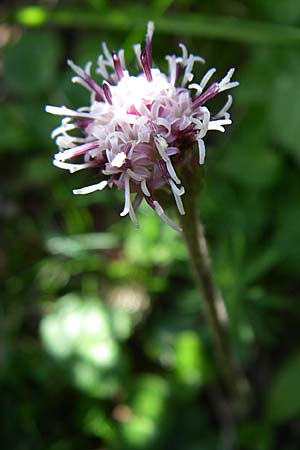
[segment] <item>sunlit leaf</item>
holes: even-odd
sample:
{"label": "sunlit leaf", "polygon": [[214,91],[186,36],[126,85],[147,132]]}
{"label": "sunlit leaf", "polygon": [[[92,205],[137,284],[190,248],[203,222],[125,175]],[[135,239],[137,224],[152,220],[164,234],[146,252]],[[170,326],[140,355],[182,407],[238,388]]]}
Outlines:
{"label": "sunlit leaf", "polygon": [[194,387],[204,383],[207,376],[208,369],[204,351],[203,345],[198,335],[194,332],[182,332],[176,337],[175,346],[175,356],[176,360],[175,365],[175,369],[176,375],[179,381],[188,386]]}
{"label": "sunlit leaf", "polygon": [[118,243],[118,239],[115,235],[107,233],[86,233],[81,235],[63,236],[57,236],[48,238],[45,243],[47,248],[52,254],[57,254],[72,257],[81,253],[91,250],[104,250],[111,249],[116,247]]}

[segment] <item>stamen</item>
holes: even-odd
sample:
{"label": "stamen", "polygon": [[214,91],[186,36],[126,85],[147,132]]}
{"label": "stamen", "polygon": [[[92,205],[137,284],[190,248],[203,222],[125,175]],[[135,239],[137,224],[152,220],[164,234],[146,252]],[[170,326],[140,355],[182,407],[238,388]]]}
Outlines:
{"label": "stamen", "polygon": [[150,69],[152,66],[152,41],[154,30],[154,23],[151,21],[149,21],[148,24],[146,38],[146,46],[145,50],[146,52],[147,58],[149,65]]}
{"label": "stamen", "polygon": [[177,62],[176,65],[176,77],[175,84],[177,83],[182,74],[183,70],[183,66],[182,64]]}
{"label": "stamen", "polygon": [[199,163],[200,165],[204,164],[205,156],[205,145],[203,139],[198,136],[197,135],[197,139],[199,154]]}
{"label": "stamen", "polygon": [[126,70],[126,66],[125,59],[124,49],[120,49],[118,52],[118,55],[123,71]]}
{"label": "stamen", "polygon": [[210,86],[205,92],[194,100],[192,105],[193,109],[195,109],[203,104],[210,99],[216,96],[216,95],[219,91],[219,84],[216,82],[215,82],[210,85]]}
{"label": "stamen", "polygon": [[169,68],[169,80],[171,85],[175,86],[175,84],[177,76],[177,71],[176,56],[174,55],[167,55],[166,58],[168,62]]}
{"label": "stamen", "polygon": [[97,61],[98,65],[98,68],[96,69],[96,73],[101,75],[104,79],[108,79],[109,78],[109,74],[106,68],[106,61],[104,60],[104,56],[101,54],[100,54]]}
{"label": "stamen", "polygon": [[68,131],[72,130],[76,128],[76,125],[72,123],[70,124],[68,124],[60,126],[54,129],[51,134],[51,138],[53,139],[60,135],[62,133],[64,133]]}
{"label": "stamen", "polygon": [[157,125],[164,127],[167,131],[166,135],[164,136],[169,136],[171,132],[171,125],[168,120],[163,118],[164,117],[158,117],[156,120]]}
{"label": "stamen", "polygon": [[104,95],[103,91],[97,83],[92,79],[90,75],[90,71],[91,63],[87,64],[85,72],[83,69],[76,65],[70,60],[67,61],[68,64],[72,69],[79,77],[73,77],[72,80],[74,82],[78,82],[83,81],[83,86],[88,87],[93,91],[96,93],[96,100],[100,101],[104,101]]}
{"label": "stamen", "polygon": [[183,66],[185,67],[185,72],[182,81],[181,85],[184,86],[185,86],[186,83],[192,81],[193,77],[193,73],[192,72],[194,64],[197,60],[198,61],[202,63],[206,62],[204,60],[204,59],[198,56],[194,56],[193,54],[190,54],[188,58],[183,62]]}
{"label": "stamen", "polygon": [[111,67],[113,68],[113,59],[111,54],[107,46],[106,42],[103,42],[102,45],[102,47],[104,55],[107,59],[105,62],[107,64]]}
{"label": "stamen", "polygon": [[176,185],[171,179],[169,182],[173,193],[178,210],[181,215],[184,215],[185,213],[184,207],[181,198],[181,196],[184,194],[185,190],[183,186],[182,186],[180,190]]}
{"label": "stamen", "polygon": [[155,139],[156,147],[161,157],[164,161],[167,167],[168,172],[171,178],[178,184],[180,184],[180,180],[177,175],[169,157],[166,152],[168,145],[164,138],[161,136],[156,136]]}
{"label": "stamen", "polygon": [[139,229],[139,224],[137,220],[133,206],[130,206],[129,213],[130,218],[133,223],[137,229],[138,227]]}
{"label": "stamen", "polygon": [[107,82],[103,82],[103,91],[106,99],[109,104],[112,105],[112,96],[109,84]]}
{"label": "stamen", "polygon": [[182,228],[180,227],[175,223],[165,214],[163,209],[160,204],[156,201],[154,199],[153,204],[154,208],[157,213],[162,220],[170,226],[177,231],[182,231]]}
{"label": "stamen", "polygon": [[119,152],[113,159],[111,162],[111,165],[114,167],[120,168],[124,165],[127,155],[126,157],[126,153],[122,152]]}
{"label": "stamen", "polygon": [[58,107],[48,105],[45,107],[45,111],[51,114],[63,116],[65,116],[77,118],[82,118],[80,117],[91,119],[96,118],[96,117],[89,113],[82,112],[78,110],[78,111],[73,110],[68,108],[64,106]]}
{"label": "stamen", "polygon": [[140,57],[142,68],[146,77],[147,81],[151,82],[152,80],[151,65],[149,61],[148,56],[146,49],[144,49],[141,53]]}
{"label": "stamen", "polygon": [[83,119],[81,120],[76,122],[76,126],[79,128],[83,128],[84,129],[94,121],[94,119]]}
{"label": "stamen", "polygon": [[141,187],[142,191],[143,192],[145,196],[149,197],[151,195],[149,190],[148,189],[146,182],[146,181],[144,178],[141,183]]}
{"label": "stamen", "polygon": [[208,126],[208,130],[214,130],[218,131],[225,132],[225,127],[224,129],[223,125],[229,125],[233,122],[229,119],[219,119],[221,120],[210,121]]}
{"label": "stamen", "polygon": [[54,155],[54,158],[59,161],[64,161],[81,155],[88,152],[89,151],[98,147],[99,145],[98,141],[92,141],[94,142],[89,142],[85,144],[80,145],[76,147],[68,149],[63,152],[58,153]]}
{"label": "stamen", "polygon": [[108,182],[105,180],[101,181],[101,182],[94,185],[89,186],[73,190],[73,194],[78,195],[84,194],[88,194],[94,192],[98,190],[102,190],[107,186]]}
{"label": "stamen", "polygon": [[208,130],[208,128],[210,121],[210,114],[209,110],[205,107],[203,107],[201,108],[203,116],[201,125],[199,129],[199,133],[197,137],[202,139],[206,134]]}
{"label": "stamen", "polygon": [[236,82],[230,82],[231,79],[235,71],[235,68],[231,68],[226,75],[219,83],[219,90],[222,91],[229,88],[226,86],[233,84],[237,85],[240,83]]}
{"label": "stamen", "polygon": [[64,132],[62,134],[57,137],[56,142],[57,146],[61,149],[61,151],[75,147],[77,144],[86,143],[86,139],[72,136]]}
{"label": "stamen", "polygon": [[125,199],[124,208],[122,212],[121,211],[120,216],[124,216],[127,215],[132,207],[130,199],[130,180],[129,175],[126,174],[124,177],[125,191]]}
{"label": "stamen", "polygon": [[120,81],[124,76],[123,71],[120,59],[117,53],[115,52],[113,52],[113,59],[115,71]]}
{"label": "stamen", "polygon": [[182,52],[182,57],[178,57],[177,60],[177,61],[182,63],[184,66],[186,63],[186,61],[188,57],[188,52],[187,48],[183,43],[179,43],[179,47],[181,48]]}
{"label": "stamen", "polygon": [[59,161],[55,159],[53,161],[53,165],[57,167],[62,169],[69,170],[70,173],[73,173],[81,170],[87,168],[91,167],[92,164],[90,163],[76,164],[67,163]]}
{"label": "stamen", "polygon": [[230,115],[228,111],[232,104],[233,100],[232,96],[230,95],[229,94],[227,100],[225,104],[221,109],[214,117],[214,119],[220,118],[224,117],[224,119],[230,119]]}
{"label": "stamen", "polygon": [[140,66],[142,67],[141,62],[141,44],[134,44],[133,47],[135,54],[135,55]]}
{"label": "stamen", "polygon": [[165,162],[161,159],[159,159],[158,162],[159,167],[162,175],[166,183],[168,183],[170,178],[170,176],[167,170]]}
{"label": "stamen", "polygon": [[127,172],[130,177],[134,180],[138,182],[140,182],[144,179],[143,176],[137,174],[131,169],[127,169]]}
{"label": "stamen", "polygon": [[154,201],[152,197],[150,196],[146,196],[145,199],[147,203],[148,203],[151,208],[155,209]]}
{"label": "stamen", "polygon": [[210,79],[216,71],[216,68],[211,68],[203,77],[200,83],[200,87],[203,89],[204,89]]}
{"label": "stamen", "polygon": [[141,203],[144,197],[143,196],[140,192],[138,192],[135,197],[133,203],[133,208],[135,212]]}

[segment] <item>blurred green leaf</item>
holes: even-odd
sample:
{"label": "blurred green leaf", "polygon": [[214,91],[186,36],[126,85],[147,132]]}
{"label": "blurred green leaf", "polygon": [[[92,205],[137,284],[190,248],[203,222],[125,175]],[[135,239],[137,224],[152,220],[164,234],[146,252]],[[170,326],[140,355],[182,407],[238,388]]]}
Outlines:
{"label": "blurred green leaf", "polygon": [[248,111],[239,124],[239,137],[230,142],[224,154],[222,161],[224,171],[226,175],[231,177],[232,180],[253,189],[260,190],[268,188],[277,181],[280,171],[280,154],[270,147],[267,142],[267,136],[264,123],[264,119],[266,112],[264,107],[259,107],[255,106]]}
{"label": "blurred green leaf", "polygon": [[146,206],[141,208],[140,209],[140,218],[139,216],[140,227],[138,231],[132,228],[128,230],[128,234],[125,243],[125,250],[127,258],[131,261],[142,266],[147,266],[155,264],[160,265],[166,265],[170,263],[170,261],[178,259],[183,259],[185,251],[181,240],[171,228],[162,223],[152,211]]}
{"label": "blurred green leaf", "polygon": [[17,18],[19,22],[27,26],[32,26],[32,27],[41,25],[46,21],[47,17],[46,11],[42,8],[38,6],[29,6],[21,9],[17,12]]}
{"label": "blurred green leaf", "polygon": [[295,24],[299,23],[300,15],[300,4],[298,0],[276,0],[275,2],[272,0],[265,0],[262,2],[259,0],[251,0],[250,5],[261,15],[263,15],[269,20],[277,21],[281,23]]}
{"label": "blurred green leaf", "polygon": [[79,388],[96,397],[111,396],[120,388],[120,377],[123,371],[122,364],[124,367],[125,358],[121,353],[118,341],[127,338],[132,330],[132,323],[129,315],[124,311],[113,309],[109,309],[99,300],[91,297],[84,299],[74,294],[70,294],[57,301],[52,311],[42,319],[40,327],[41,338],[47,351],[55,358],[68,364],[68,371],[71,375],[74,384]]}
{"label": "blurred green leaf", "polygon": [[26,95],[37,96],[51,86],[56,79],[59,60],[61,53],[61,48],[60,41],[55,33],[44,31],[26,31],[17,42],[6,47],[4,55],[3,76],[8,87],[21,95]]}
{"label": "blurred green leaf", "polygon": [[272,422],[278,422],[280,423],[290,419],[300,414],[300,397],[298,394],[298,390],[300,375],[300,352],[298,352],[288,359],[278,370],[267,393],[266,402],[266,417]]}
{"label": "blurred green leaf", "polygon": [[127,447],[136,449],[151,448],[153,445],[157,445],[161,436],[164,432],[166,413],[167,401],[169,397],[169,388],[167,383],[163,378],[152,375],[145,375],[139,379],[138,383],[135,387],[133,397],[129,404],[132,409],[133,417],[122,425],[122,431]]}
{"label": "blurred green leaf", "polygon": [[30,141],[30,136],[27,129],[26,124],[26,117],[24,117],[24,110],[21,105],[14,103],[6,103],[1,106],[0,113],[0,120],[2,124],[9,124],[3,128],[1,133],[0,146],[1,153],[20,153],[24,152],[24,148],[28,148],[28,144]]}
{"label": "blurred green leaf", "polygon": [[299,226],[300,216],[300,211],[297,206],[298,194],[296,194],[296,198],[290,191],[290,198],[288,202],[284,198],[278,217],[278,226],[274,240],[280,259],[283,263],[283,271],[291,271],[298,274],[299,273],[300,255],[299,248],[296,244],[300,238],[300,230]]}
{"label": "blurred green leaf", "polygon": [[244,424],[240,427],[238,435],[239,446],[246,450],[269,450],[274,447],[274,436],[271,429],[269,425],[264,423],[258,422],[249,422],[246,424]]}
{"label": "blurred green leaf", "polygon": [[43,319],[41,323],[41,335],[48,350],[55,356],[65,358],[77,354],[88,359],[100,367],[113,364],[115,359],[114,352],[110,350],[111,341],[127,338],[131,330],[131,321],[130,316],[125,311],[107,307],[99,300],[95,298],[89,298],[83,299],[74,294],[69,294],[56,302],[52,312]]}
{"label": "blurred green leaf", "polygon": [[109,233],[85,233],[81,235],[63,236],[54,236],[46,239],[45,244],[47,249],[51,254],[56,255],[63,255],[69,257],[74,257],[79,254],[92,250],[107,250],[112,249],[117,247],[118,243],[118,239],[116,235]]}
{"label": "blurred green leaf", "polygon": [[[300,131],[298,118],[300,107],[300,94],[298,86],[300,74],[300,68],[297,61],[299,52],[295,49],[290,49],[287,51],[278,53],[277,56],[281,61],[280,67],[276,70],[276,75],[273,82],[272,91],[277,95],[271,95],[270,98],[268,121],[269,132],[272,139],[277,141],[283,148],[288,150],[293,153],[298,164],[300,163],[299,152]],[[288,117],[284,121],[284,112],[288,110]]]}
{"label": "blurred green leaf", "polygon": [[[232,17],[207,15],[196,13],[192,14],[184,13],[178,17],[174,14],[169,14],[156,20],[157,29],[164,32],[206,37],[256,43],[265,42],[273,44],[300,44],[300,30],[294,27],[252,20],[243,18],[243,19]],[[132,15],[134,15],[136,25],[144,27],[149,17],[149,9],[144,7],[140,4],[132,7],[128,5],[126,9],[111,10],[108,12],[103,11],[101,17],[84,9],[80,11],[75,11],[71,9],[63,9],[52,11],[44,9],[47,22],[61,26],[84,27],[98,28],[99,26],[111,29],[127,30],[131,28],[132,24]],[[9,15],[13,21],[20,21],[19,12],[18,10]]]}
{"label": "blurred green leaf", "polygon": [[273,266],[277,263],[280,258],[277,246],[273,245],[268,245],[266,249],[261,249],[259,255],[256,251],[255,259],[251,261],[249,257],[248,263],[245,269],[244,274],[245,283],[249,284],[254,282],[261,277],[267,272],[271,270]]}
{"label": "blurred green leaf", "polygon": [[175,369],[176,375],[179,381],[188,386],[193,387],[198,386],[206,381],[208,369],[202,342],[197,334],[191,331],[187,331],[178,334],[176,337],[175,346],[175,356],[176,360],[175,365]]}
{"label": "blurred green leaf", "polygon": [[57,258],[48,258],[50,259],[45,259],[41,262],[36,274],[37,282],[38,286],[45,292],[50,291],[55,291],[65,286],[69,280],[71,274],[70,271],[70,267],[62,261]]}

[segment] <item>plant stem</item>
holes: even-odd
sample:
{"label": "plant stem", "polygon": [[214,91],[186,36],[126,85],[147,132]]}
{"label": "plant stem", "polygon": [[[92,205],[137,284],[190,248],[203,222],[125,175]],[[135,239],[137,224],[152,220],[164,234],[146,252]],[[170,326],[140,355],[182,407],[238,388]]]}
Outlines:
{"label": "plant stem", "polygon": [[211,270],[209,256],[203,226],[197,217],[196,198],[196,194],[192,191],[186,194],[184,203],[186,214],[180,217],[180,220],[188,250],[191,264],[193,269],[198,289],[203,300],[204,312],[207,321],[213,338],[216,356],[222,375],[225,386],[231,398],[233,412],[237,414],[243,413],[247,408],[247,402],[249,390],[248,383],[238,366],[231,345],[228,330],[228,319],[225,304],[221,294],[214,282]]}

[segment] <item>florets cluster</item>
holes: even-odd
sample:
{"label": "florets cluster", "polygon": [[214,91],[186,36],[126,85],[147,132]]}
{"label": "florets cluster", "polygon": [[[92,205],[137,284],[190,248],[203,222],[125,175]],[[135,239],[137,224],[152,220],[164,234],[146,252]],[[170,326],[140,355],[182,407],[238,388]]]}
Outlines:
{"label": "florets cluster", "polygon": [[[126,69],[123,50],[110,53],[107,46],[103,43],[103,55],[99,56],[96,72],[104,79],[101,87],[91,78],[91,62],[83,70],[70,61],[67,61],[76,74],[72,81],[81,84],[91,92],[91,105],[74,110],[64,107],[47,106],[46,110],[50,113],[64,116],[61,125],[52,132],[60,151],[54,156],[54,165],[72,173],[82,169],[97,167],[102,174],[101,180],[93,185],[73,190],[73,194],[85,194],[109,187],[117,186],[125,192],[125,202],[121,216],[129,215],[133,223],[137,226],[136,210],[143,199],[152,207],[161,218],[176,230],[181,230],[165,213],[163,208],[156,198],[157,190],[165,186],[171,189],[180,215],[185,213],[182,198],[185,190],[174,168],[174,157],[190,150],[196,144],[199,156],[199,164],[203,164],[205,157],[205,145],[203,139],[209,130],[225,131],[224,126],[231,124],[229,111],[233,97],[228,96],[227,102],[217,114],[212,115],[206,106],[206,102],[221,92],[237,86],[238,82],[230,81],[235,69],[230,69],[227,74],[221,81],[208,84],[216,69],[212,68],[203,77],[199,83],[193,82],[193,69],[195,62],[205,63],[202,58],[188,53],[186,47],[180,43],[182,56],[166,55],[169,68],[168,76],[152,66],[152,49],[153,23],[149,22],[144,50],[138,44],[133,47],[142,73],[136,76],[131,76]],[[78,156],[84,161],[77,162]]]}

